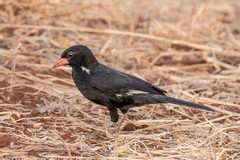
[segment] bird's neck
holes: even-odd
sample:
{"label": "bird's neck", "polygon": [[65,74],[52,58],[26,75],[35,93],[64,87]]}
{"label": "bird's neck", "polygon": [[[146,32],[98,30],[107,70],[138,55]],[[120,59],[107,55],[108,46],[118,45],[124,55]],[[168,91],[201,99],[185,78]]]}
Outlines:
{"label": "bird's neck", "polygon": [[100,64],[95,57],[88,57],[88,58],[83,60],[82,63],[81,63],[77,65],[72,66],[73,70],[73,74],[75,71],[75,74],[83,75],[88,76],[90,75],[92,71],[94,71],[96,67]]}
{"label": "bird's neck", "polygon": [[93,54],[88,54],[86,55],[81,57],[81,61],[78,61],[80,62],[74,64],[73,66],[72,64],[73,72],[73,73],[78,74],[85,75],[83,76],[88,76],[90,75],[92,71],[94,71],[96,67],[100,64]]}
{"label": "bird's neck", "polygon": [[89,68],[87,69],[92,69],[96,67],[99,63],[97,59],[93,56],[88,56],[90,57],[85,58],[82,63],[81,66],[82,67]]}
{"label": "bird's neck", "polygon": [[[87,80],[90,76],[91,74],[91,70],[83,66],[81,67],[72,67],[72,76],[76,85],[79,87],[79,86],[83,86],[85,84],[82,84],[82,82],[87,81]],[[81,83],[79,83],[80,81]]]}

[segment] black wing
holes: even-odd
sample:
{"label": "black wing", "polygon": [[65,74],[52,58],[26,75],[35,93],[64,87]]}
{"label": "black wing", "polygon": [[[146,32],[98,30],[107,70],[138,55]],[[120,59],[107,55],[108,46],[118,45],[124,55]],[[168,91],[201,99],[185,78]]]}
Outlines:
{"label": "black wing", "polygon": [[148,82],[134,76],[115,70],[103,65],[99,65],[96,69],[95,72],[91,73],[92,75],[91,74],[90,84],[95,88],[103,92],[110,93],[114,93],[116,94],[121,93],[134,92],[138,92],[139,90],[139,93],[144,92],[148,93],[153,94],[165,95],[166,91],[157,87],[153,85]]}

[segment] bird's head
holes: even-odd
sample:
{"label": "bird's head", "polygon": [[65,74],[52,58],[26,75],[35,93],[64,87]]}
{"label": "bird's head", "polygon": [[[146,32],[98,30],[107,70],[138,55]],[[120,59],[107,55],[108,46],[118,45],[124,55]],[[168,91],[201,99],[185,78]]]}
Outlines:
{"label": "bird's head", "polygon": [[53,66],[53,68],[59,67],[60,66],[69,65],[73,67],[81,66],[90,67],[92,66],[90,65],[96,65],[94,64],[98,63],[97,59],[95,58],[93,54],[89,48],[83,45],[75,45],[67,49],[61,54],[60,58],[58,58],[55,62]]}

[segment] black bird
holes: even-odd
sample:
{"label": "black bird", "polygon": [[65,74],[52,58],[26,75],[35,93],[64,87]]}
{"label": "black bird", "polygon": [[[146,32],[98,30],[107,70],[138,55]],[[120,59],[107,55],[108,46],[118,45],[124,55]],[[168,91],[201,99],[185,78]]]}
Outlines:
{"label": "black bird", "polygon": [[117,122],[119,117],[118,114],[118,108],[122,113],[126,114],[130,108],[147,104],[165,103],[169,103],[181,105],[205,110],[210,111],[215,111],[210,108],[206,106],[166,96],[166,91],[148,82],[136,77],[116,70],[108,67],[98,62],[98,61],[88,47],[81,45],[74,45],[64,51],[59,59],[57,59],[53,67],[53,68],[65,65],[70,65],[72,68],[72,76],[75,83],[77,87],[84,96],[91,101],[100,105],[107,106],[110,113],[112,123],[113,122]]}

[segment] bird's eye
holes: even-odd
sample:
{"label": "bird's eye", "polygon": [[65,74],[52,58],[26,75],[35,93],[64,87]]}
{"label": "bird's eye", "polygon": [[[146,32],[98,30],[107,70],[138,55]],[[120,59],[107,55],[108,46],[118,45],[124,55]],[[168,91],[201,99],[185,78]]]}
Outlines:
{"label": "bird's eye", "polygon": [[70,58],[73,56],[73,52],[69,52],[68,55],[69,59]]}

